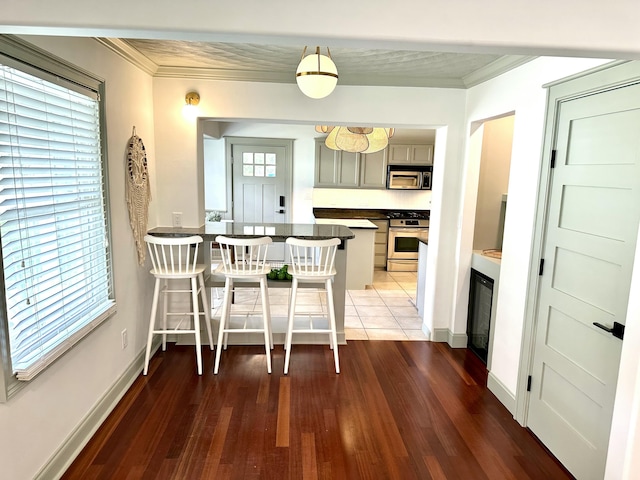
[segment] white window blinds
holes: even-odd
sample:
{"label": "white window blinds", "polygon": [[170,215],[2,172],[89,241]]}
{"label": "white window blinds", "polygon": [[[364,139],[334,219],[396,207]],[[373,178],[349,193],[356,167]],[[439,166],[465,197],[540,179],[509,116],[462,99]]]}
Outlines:
{"label": "white window blinds", "polygon": [[5,65],[0,65],[0,225],[3,271],[12,367],[19,380],[29,380],[115,311],[112,289],[111,263],[109,254],[100,142],[99,104],[95,93],[75,86],[71,89],[28,74]]}

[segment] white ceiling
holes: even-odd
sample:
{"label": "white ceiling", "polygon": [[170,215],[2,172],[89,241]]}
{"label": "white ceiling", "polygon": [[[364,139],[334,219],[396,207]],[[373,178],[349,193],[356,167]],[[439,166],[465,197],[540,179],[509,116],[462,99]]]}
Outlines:
{"label": "white ceiling", "polygon": [[[164,77],[204,78],[226,80],[289,83],[295,83],[295,72],[302,55],[302,47],[240,43],[200,42],[173,40],[126,39],[103,39],[99,40],[155,76]],[[340,85],[400,86],[427,87],[468,88],[518,66],[534,58],[527,56],[506,56],[494,54],[477,54],[422,51],[340,48],[331,48],[331,55],[337,67]],[[308,46],[307,54],[315,52],[315,46]],[[326,54],[326,47],[322,46],[321,53]]]}

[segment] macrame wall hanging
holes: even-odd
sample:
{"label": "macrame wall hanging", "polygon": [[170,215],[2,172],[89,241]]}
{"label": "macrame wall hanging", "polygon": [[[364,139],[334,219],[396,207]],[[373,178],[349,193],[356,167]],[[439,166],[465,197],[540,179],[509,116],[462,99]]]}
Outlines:
{"label": "macrame wall hanging", "polygon": [[136,130],[134,125],[131,137],[128,142],[127,153],[127,172],[126,199],[129,213],[130,225],[132,229],[137,248],[138,260],[139,265],[143,265],[146,255],[146,248],[144,240],[147,231],[148,219],[148,207],[151,197],[149,178],[145,148],[141,138],[136,135]]}

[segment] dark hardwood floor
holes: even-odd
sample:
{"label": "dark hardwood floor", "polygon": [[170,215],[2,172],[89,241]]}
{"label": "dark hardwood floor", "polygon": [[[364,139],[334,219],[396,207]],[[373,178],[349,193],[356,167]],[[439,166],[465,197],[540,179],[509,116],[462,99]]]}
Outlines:
{"label": "dark hardwood floor", "polygon": [[403,479],[568,479],[572,478],[526,429],[519,426],[509,413],[486,388],[486,371],[481,362],[465,349],[452,350],[442,343],[386,341],[351,341],[340,349],[341,373],[336,375],[329,347],[294,345],[289,375],[282,375],[284,352],[280,344],[273,351],[273,374],[267,375],[262,347],[231,346],[222,356],[219,376],[212,375],[213,352],[203,348],[205,372],[201,377],[196,374],[194,348],[172,345],[152,359],[149,376],[139,378],[65,474],[64,479]]}

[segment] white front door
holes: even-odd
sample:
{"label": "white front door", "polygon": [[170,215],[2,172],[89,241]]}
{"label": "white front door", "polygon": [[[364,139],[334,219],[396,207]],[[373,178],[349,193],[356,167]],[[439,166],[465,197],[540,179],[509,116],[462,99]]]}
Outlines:
{"label": "white front door", "polygon": [[579,479],[603,479],[619,366],[622,340],[597,325],[607,328],[624,326],[640,215],[640,86],[636,85],[563,101],[558,104],[555,131],[555,167],[552,172],[542,254],[544,261],[537,299],[535,340],[531,376],[531,392],[527,422],[529,427],[561,462]]}
{"label": "white front door", "polygon": [[[277,141],[266,139],[231,139],[233,190],[233,218],[235,222],[251,224],[258,227],[257,232],[262,231],[258,228],[266,223],[284,223],[289,221],[289,214],[291,198],[291,177],[290,160],[287,145],[288,141]],[[284,244],[274,244],[269,249],[269,260],[284,261]]]}

